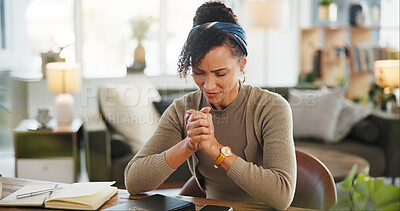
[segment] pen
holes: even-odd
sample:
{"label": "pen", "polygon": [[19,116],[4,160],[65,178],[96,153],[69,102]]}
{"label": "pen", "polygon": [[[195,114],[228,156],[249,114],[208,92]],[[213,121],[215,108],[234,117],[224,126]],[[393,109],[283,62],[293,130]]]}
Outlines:
{"label": "pen", "polygon": [[[50,191],[49,193],[44,200],[43,203],[45,203],[48,198],[52,195],[53,191]],[[58,187],[58,184],[57,184],[52,188],[54,189]]]}
{"label": "pen", "polygon": [[62,189],[62,187],[58,187],[60,188],[53,188],[47,189],[36,191],[31,192],[17,195],[16,198],[18,199],[22,198],[29,197],[45,193],[54,191]]}

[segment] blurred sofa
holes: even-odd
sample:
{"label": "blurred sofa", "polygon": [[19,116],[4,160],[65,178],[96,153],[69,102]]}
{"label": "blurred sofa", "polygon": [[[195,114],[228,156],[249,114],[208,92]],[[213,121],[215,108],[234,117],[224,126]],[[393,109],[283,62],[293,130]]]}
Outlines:
{"label": "blurred sofa", "polygon": [[[370,164],[370,174],[373,176],[389,176],[391,177],[400,176],[399,151],[399,116],[389,114],[377,111],[371,111],[368,115],[352,125],[348,133],[340,140],[336,140],[335,143],[327,143],[312,137],[295,137],[295,143],[296,147],[314,147],[318,148],[336,150],[357,155],[366,159]],[[126,165],[139,149],[131,146],[139,147],[142,144],[133,143],[128,137],[120,132],[114,123],[110,123],[110,118],[106,118],[104,112],[92,118],[96,120],[84,121],[85,132],[86,154],[87,169],[90,181],[112,180],[116,180],[118,186],[123,186],[123,171]],[[135,112],[144,112],[161,115],[166,108],[176,99],[188,92],[194,90],[157,90],[160,95],[150,100],[151,104],[146,104],[147,109],[139,109]],[[191,175],[185,162],[182,166],[177,169],[167,180],[163,185],[166,187],[178,187],[184,184]],[[264,88],[277,93],[288,99],[291,88],[286,87],[278,88]],[[315,90],[315,87],[303,87],[300,89],[308,89]],[[135,130],[133,127],[140,127],[140,125],[131,125],[130,129]],[[101,100],[99,102],[101,112],[103,112]],[[151,129],[147,128],[147,136],[151,133]],[[100,93],[98,98],[103,98]],[[134,106],[144,107],[139,104]],[[145,79],[141,79],[142,85]]]}
{"label": "blurred sofa", "polygon": [[[159,121],[160,114],[152,102],[161,102],[161,97],[158,91],[147,77],[143,74],[135,74],[128,83],[105,83],[98,87],[98,104],[99,112],[88,115],[83,118],[86,165],[87,172],[90,181],[96,181],[115,180],[118,187],[124,187],[124,170],[126,165],[153,134]],[[173,184],[182,185],[191,175],[186,165],[182,166],[174,172],[165,184]]]}
{"label": "blurred sofa", "polygon": [[[324,149],[335,150],[352,154],[357,155],[367,160],[370,164],[370,170],[369,174],[373,176],[380,176],[395,177],[400,176],[400,143],[398,139],[400,136],[400,116],[395,114],[386,113],[381,111],[368,109],[369,112],[353,124],[349,124],[348,132],[342,134],[341,138],[332,142],[321,141],[320,139],[311,137],[297,137],[294,133],[295,146],[300,147],[317,148]],[[266,88],[269,90],[277,93],[281,95],[291,103],[290,97],[290,91],[294,89],[305,90],[309,90],[318,89],[315,87],[297,87],[293,88],[283,87],[278,88]],[[352,112],[343,113],[345,106],[343,105],[353,102],[343,101],[341,107],[343,116],[350,115]],[[293,114],[296,110],[292,107]],[[330,99],[336,101],[339,99]],[[341,127],[345,127],[346,125],[341,125]],[[302,121],[302,125],[306,122]],[[295,124],[293,128],[297,128]],[[294,124],[299,123],[294,121]]]}

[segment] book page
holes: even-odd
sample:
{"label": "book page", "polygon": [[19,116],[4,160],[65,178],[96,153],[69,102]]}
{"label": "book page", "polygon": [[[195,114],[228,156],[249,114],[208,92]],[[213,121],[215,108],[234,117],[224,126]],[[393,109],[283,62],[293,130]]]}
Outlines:
{"label": "book page", "polygon": [[46,201],[51,201],[51,200],[64,198],[79,197],[93,195],[114,184],[115,182],[116,181],[112,182],[93,182],[75,183],[65,188],[61,191],[56,194],[52,194],[51,198],[50,198]]}
{"label": "book page", "polygon": [[[48,197],[49,193],[49,192],[33,196],[21,198],[17,199],[16,196],[20,194],[28,193],[47,189],[54,188],[55,184],[31,184],[23,187],[6,197],[0,201],[0,206],[42,206],[44,200]],[[64,184],[62,185],[57,186],[60,187],[64,187],[64,188],[69,185]],[[52,192],[54,193],[59,192],[63,189]]]}
{"label": "book page", "polygon": [[45,203],[45,207],[48,208],[66,209],[87,210],[96,210],[105,203],[113,196],[118,192],[116,191],[118,191],[116,187],[107,187],[105,188],[99,192],[92,195],[82,196],[78,197],[74,197],[60,198],[48,200]]}

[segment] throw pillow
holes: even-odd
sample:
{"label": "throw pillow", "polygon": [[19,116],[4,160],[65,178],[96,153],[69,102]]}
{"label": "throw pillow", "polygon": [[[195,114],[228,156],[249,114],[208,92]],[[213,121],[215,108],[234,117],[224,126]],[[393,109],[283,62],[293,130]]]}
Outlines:
{"label": "throw pillow", "polygon": [[371,110],[353,102],[349,100],[345,99],[343,102],[343,106],[340,113],[337,123],[334,135],[333,141],[331,142],[336,143],[340,141],[349,134],[354,125],[356,124],[366,117],[371,113]]}
{"label": "throw pillow", "polygon": [[301,90],[291,89],[289,93],[288,101],[292,109],[293,119],[293,133],[295,138],[313,138],[320,139],[326,142],[331,142],[334,140],[336,124],[341,110],[344,98],[344,90],[340,89],[309,90]]}
{"label": "throw pillow", "polygon": [[135,152],[139,150],[142,146],[154,133],[158,123],[160,116],[153,104],[153,101],[158,101],[161,99],[157,90],[151,82],[145,76],[141,77],[138,76],[131,84],[109,84],[99,87],[99,102],[101,111],[105,120],[116,132],[120,133],[126,137],[132,146],[132,150]]}

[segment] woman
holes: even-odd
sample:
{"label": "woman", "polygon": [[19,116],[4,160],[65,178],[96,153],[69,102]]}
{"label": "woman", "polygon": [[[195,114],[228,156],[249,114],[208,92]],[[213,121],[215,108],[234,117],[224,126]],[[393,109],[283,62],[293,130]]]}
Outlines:
{"label": "woman", "polygon": [[277,209],[285,209],[289,207],[294,196],[296,177],[296,164],[292,132],[291,110],[287,102],[279,95],[248,85],[242,84],[239,80],[239,73],[245,70],[247,51],[244,31],[239,25],[231,9],[218,2],[207,2],[199,7],[193,20],[193,26],[181,53],[178,65],[181,76],[186,77],[190,70],[199,90],[188,94],[174,102],[165,112],[161,118],[156,132],[129,163],[125,170],[126,187],[131,194],[152,190],[162,184],[174,170],[187,160],[191,171],[200,187],[209,198],[237,201],[263,202]]}

